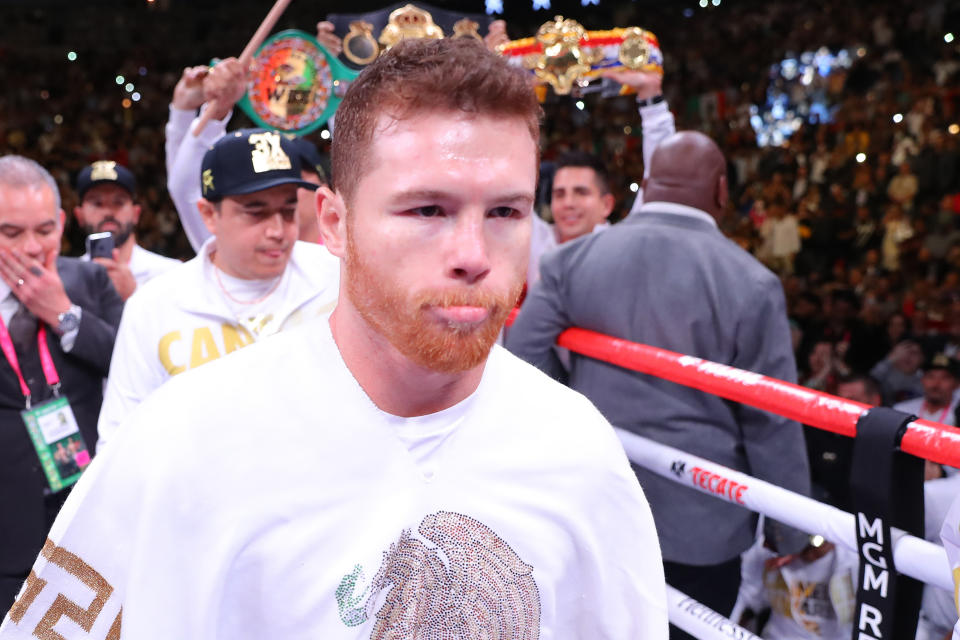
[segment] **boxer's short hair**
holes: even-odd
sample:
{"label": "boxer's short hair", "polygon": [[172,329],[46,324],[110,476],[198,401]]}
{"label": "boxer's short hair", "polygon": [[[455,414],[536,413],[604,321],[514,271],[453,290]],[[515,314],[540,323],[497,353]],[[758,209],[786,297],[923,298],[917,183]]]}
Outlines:
{"label": "boxer's short hair", "polygon": [[439,40],[413,39],[401,41],[366,68],[351,85],[337,111],[332,144],[332,165],[335,189],[350,203],[362,176],[369,166],[370,150],[378,121],[383,114],[401,120],[425,113],[463,112],[500,118],[520,118],[527,124],[532,138],[539,150],[539,126],[542,112],[527,74],[508,65],[505,59],[489,51],[481,42],[468,38],[448,38]]}

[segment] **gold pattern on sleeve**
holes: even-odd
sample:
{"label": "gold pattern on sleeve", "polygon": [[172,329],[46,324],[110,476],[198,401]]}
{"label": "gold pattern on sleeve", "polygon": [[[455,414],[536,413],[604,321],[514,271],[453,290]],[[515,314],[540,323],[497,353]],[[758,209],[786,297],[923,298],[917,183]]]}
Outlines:
{"label": "gold pattern on sleeve", "polygon": [[121,628],[122,608],[118,613],[105,639],[106,640],[120,640],[121,636]]}
{"label": "gold pattern on sleeve", "polygon": [[14,604],[8,613],[12,623],[19,624],[26,612],[39,594],[48,583],[44,580],[39,578],[33,570],[31,570],[25,582],[26,587],[23,592],[23,594]]}
{"label": "gold pattern on sleeve", "polygon": [[[67,617],[87,632],[91,630],[106,602],[113,593],[113,588],[100,574],[87,564],[78,556],[56,545],[48,537],[41,551],[41,555],[53,565],[59,567],[94,591],[94,597],[89,607],[83,608],[59,593],[34,630],[33,635],[41,640],[64,640],[64,636],[57,632],[53,628],[62,617]],[[17,618],[11,615],[11,620],[17,623],[47,583],[31,572],[24,595],[15,606]],[[120,617],[119,613],[107,637],[113,640],[118,640],[120,636]]]}

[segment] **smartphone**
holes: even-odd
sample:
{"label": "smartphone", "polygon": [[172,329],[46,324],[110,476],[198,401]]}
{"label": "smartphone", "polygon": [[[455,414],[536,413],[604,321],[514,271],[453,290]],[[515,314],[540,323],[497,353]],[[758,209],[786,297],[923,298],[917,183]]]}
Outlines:
{"label": "smartphone", "polygon": [[92,258],[113,258],[114,240],[111,232],[100,232],[88,235],[85,241],[87,254]]}

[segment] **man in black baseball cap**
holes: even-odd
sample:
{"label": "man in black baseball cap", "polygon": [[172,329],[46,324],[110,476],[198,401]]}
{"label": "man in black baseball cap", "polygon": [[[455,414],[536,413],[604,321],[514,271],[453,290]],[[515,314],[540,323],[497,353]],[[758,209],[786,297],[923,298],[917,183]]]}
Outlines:
{"label": "man in black baseball cap", "polygon": [[125,301],[138,286],[159,274],[179,264],[179,261],[148,251],[137,244],[135,230],[141,211],[140,206],[135,203],[136,183],[135,177],[127,168],[112,161],[100,160],[82,169],[75,182],[80,204],[73,210],[78,222],[87,235],[103,232],[111,232],[114,249],[108,256],[95,256],[85,255],[84,259],[91,259],[105,267],[115,288]]}
{"label": "man in black baseball cap", "polygon": [[921,380],[923,388],[923,396],[896,404],[893,408],[932,421],[954,426],[957,401],[955,394],[960,383],[960,368],[957,361],[943,353],[937,353],[927,360],[923,367],[923,375]]}
{"label": "man in black baseball cap", "polygon": [[316,184],[303,179],[303,169],[294,142],[277,132],[257,128],[233,131],[215,142],[203,157],[200,173],[202,196],[196,206],[211,237],[204,242],[197,257],[151,282],[128,301],[117,337],[104,403],[98,427],[102,446],[109,441],[123,419],[142,399],[173,376],[199,366],[267,336],[313,318],[330,313],[335,302],[339,283],[339,263],[323,246],[298,241],[298,191],[316,189]]}
{"label": "man in black baseball cap", "polygon": [[[226,130],[234,104],[245,94],[247,85],[244,71],[235,58],[226,58],[211,68],[188,68],[174,91],[174,98],[171,104],[170,119],[166,128],[167,188],[177,210],[184,231],[194,250],[198,252],[210,233],[197,214],[197,204],[203,193],[198,179],[200,164],[205,153],[221,139],[236,134]],[[329,182],[328,161],[307,138],[284,134],[292,143],[293,155],[299,158],[301,179],[314,185],[299,190],[297,212],[300,229],[298,239],[310,242],[321,242],[316,219],[317,213],[313,188]],[[196,109],[202,105],[214,115],[198,135],[190,133],[197,128]],[[319,38],[327,45],[326,38]]]}

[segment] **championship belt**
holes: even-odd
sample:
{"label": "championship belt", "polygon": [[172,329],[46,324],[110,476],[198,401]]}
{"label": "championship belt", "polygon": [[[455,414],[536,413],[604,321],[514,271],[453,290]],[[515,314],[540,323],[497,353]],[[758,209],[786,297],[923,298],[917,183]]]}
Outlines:
{"label": "championship belt", "polygon": [[416,5],[401,2],[380,10],[361,14],[329,14],[326,19],[334,24],[336,33],[343,35],[343,57],[349,65],[360,68],[369,64],[385,51],[404,38],[426,38],[431,39],[467,37],[482,41],[481,30],[486,30],[493,18],[479,14],[466,14],[451,11],[420,2]]}
{"label": "championship belt", "polygon": [[333,114],[339,105],[350,83],[359,73],[344,66],[312,36],[299,30],[286,30],[272,36],[264,42],[253,57],[247,82],[247,92],[238,104],[249,117],[261,127],[301,135],[309,133],[322,126]]}
{"label": "championship belt", "polygon": [[583,87],[606,71],[630,69],[663,74],[663,57],[657,37],[653,33],[637,27],[620,28],[602,31],[588,31],[576,21],[557,16],[554,20],[543,24],[534,37],[511,41],[498,47],[499,53],[507,58],[509,64],[531,71],[540,81],[549,83],[557,94],[566,95],[576,86]]}

